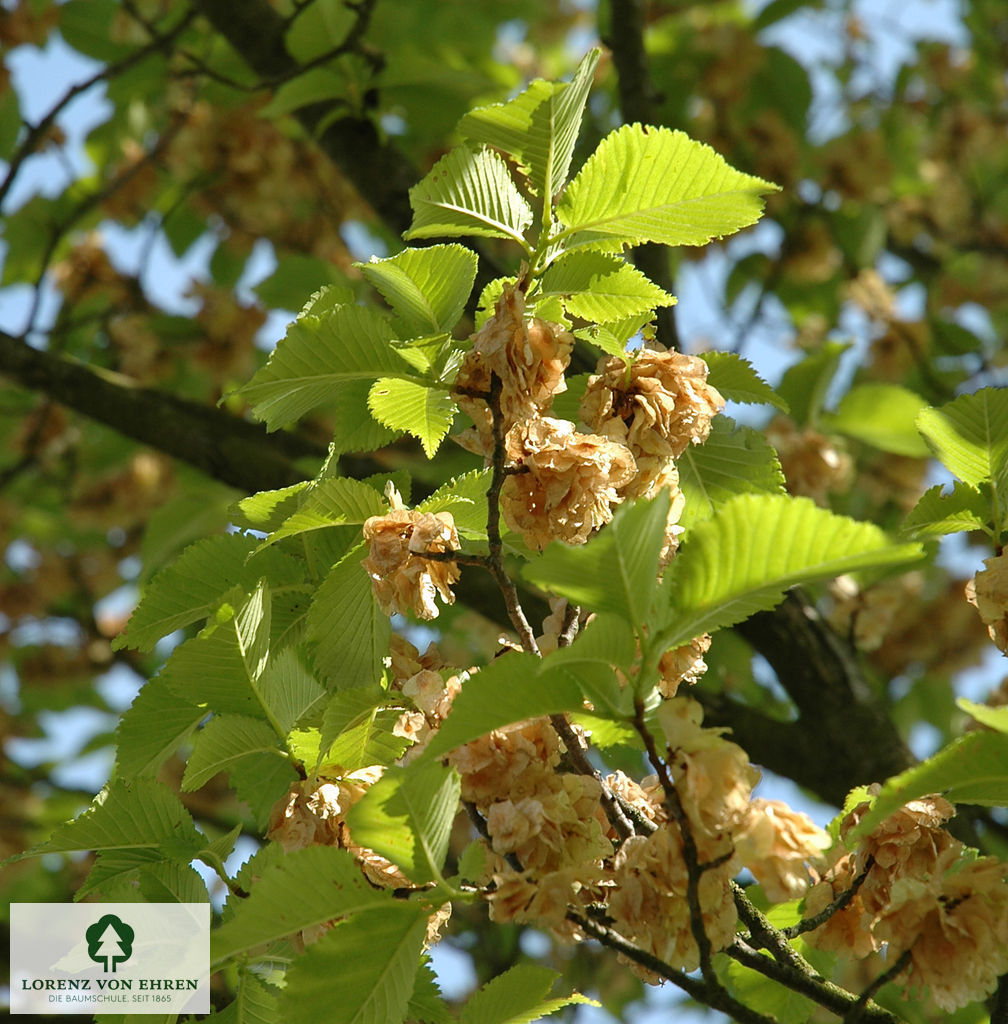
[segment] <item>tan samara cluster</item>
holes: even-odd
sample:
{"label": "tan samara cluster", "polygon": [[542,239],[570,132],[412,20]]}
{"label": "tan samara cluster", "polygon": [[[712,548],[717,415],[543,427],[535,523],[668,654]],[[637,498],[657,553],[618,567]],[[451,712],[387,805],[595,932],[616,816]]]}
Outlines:
{"label": "tan samara cluster", "polygon": [[[525,316],[524,292],[517,286],[505,286],[494,313],[476,334],[459,370],[453,393],[461,409],[473,420],[474,426],[455,437],[465,448],[492,461],[496,445],[490,400],[492,382],[498,387],[499,437],[508,474],[499,497],[503,519],[531,547],[540,551],[554,539],[578,546],[612,519],[614,507],[629,498],[652,498],[664,489],[671,496],[662,561],[668,561],[678,545],[678,522],[685,505],[675,461],[690,445],[702,443],[710,433],[712,417],[724,407],[724,399],[707,381],[707,366],[700,358],[646,349],[635,356],[603,358],[588,382],[579,416],[595,433],[580,432],[571,421],[548,416],[555,395],[567,390],[564,375],[575,339],[557,324]],[[460,543],[451,513],[422,513],[404,508],[398,494],[391,495],[389,514],[369,518],[363,528],[370,550],[363,564],[372,579],[375,596],[385,613],[410,613],[428,621],[439,614],[436,597],[453,604],[451,585],[460,577],[457,563],[423,556],[457,550]]]}
{"label": "tan samara cluster", "polygon": [[671,496],[666,556],[676,549],[676,524],[684,506],[674,460],[691,444],[701,444],[709,435],[711,418],[724,407],[724,399],[706,380],[708,367],[700,358],[646,349],[635,355],[604,357],[589,380],[578,414],[591,433],[579,431],[571,422],[549,416],[554,396],[566,390],[565,374],[574,340],[564,328],[537,318],[526,319],[524,294],[519,286],[506,286],[491,317],[478,331],[460,369],[454,390],[460,406],[476,424],[460,438],[465,446],[491,460],[494,448],[492,416],[488,400],[492,375],[500,380],[501,432],[509,475],[501,494],[501,507],[506,523],[521,534],[527,545],[540,550],[553,540],[583,545],[594,531],[611,520],[614,507],[627,498],[653,497],[664,487]]}
{"label": "tan samara cluster", "polygon": [[[573,914],[605,915],[621,936],[676,968],[693,971],[700,963],[687,896],[689,872],[684,854],[684,834],[655,775],[638,784],[619,771],[605,778],[605,785],[654,829],[622,840],[602,810],[601,786],[594,778],[565,771],[565,750],[548,720],[540,717],[497,730],[456,750],[449,759],[462,775],[462,795],[484,818],[490,855],[484,879],[475,880],[487,886],[493,920],[534,924],[568,941],[585,937]],[[658,715],[671,751],[670,770],[699,864],[715,864],[701,874],[698,893],[705,931],[715,951],[733,942],[737,917],[730,885],[741,867],[746,866],[763,882],[771,899],[791,899],[802,894],[810,881],[809,865],[818,861],[831,840],[806,817],[779,803],[752,799],[751,793],[758,776],[743,750],[713,729],[702,727],[700,705],[686,697],[664,701]],[[661,977],[628,960],[628,966],[647,982],[660,983]]]}
{"label": "tan samara cluster", "polygon": [[[979,857],[948,832],[942,824],[955,813],[952,805],[938,795],[913,800],[882,822],[860,842],[854,852],[841,855],[805,898],[805,916],[815,917],[865,875],[852,900],[808,936],[820,948],[861,958],[887,946],[889,963],[909,950],[909,966],[898,979],[911,993],[927,989],[936,1005],[949,1012],[990,995],[1008,964],[1008,866],[992,857]],[[869,807],[865,802],[850,812],[841,825],[841,837],[848,836]]]}

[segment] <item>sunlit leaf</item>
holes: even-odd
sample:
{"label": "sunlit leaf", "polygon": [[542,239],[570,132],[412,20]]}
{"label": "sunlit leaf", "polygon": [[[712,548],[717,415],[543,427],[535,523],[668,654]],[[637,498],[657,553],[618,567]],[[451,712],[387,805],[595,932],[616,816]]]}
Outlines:
{"label": "sunlit leaf", "polygon": [[401,903],[375,911],[360,913],[337,925],[306,950],[287,971],[285,988],[280,998],[281,1015],[286,1024],[316,1024],[323,1020],[330,1024],[402,1024],[407,1010],[426,930],[428,910],[413,903]]}
{"label": "sunlit leaf", "polygon": [[877,795],[869,798],[870,807],[845,838],[849,844],[855,844],[870,832],[887,817],[910,801],[932,793],[939,793],[953,803],[978,804],[988,806],[1003,806],[1008,803],[1008,734],[1001,731],[972,732],[957,739],[926,760],[887,780]]}
{"label": "sunlit leaf", "polygon": [[784,412],[788,412],[788,403],[760,377],[750,363],[736,353],[731,352],[711,351],[702,354],[701,358],[707,363],[709,370],[707,381],[727,400],[745,404],[769,404]]}
{"label": "sunlit leaf", "polygon": [[[292,323],[264,366],[239,391],[247,400],[258,418],[265,421],[268,429],[274,430],[322,406],[342,410],[356,425],[361,416],[367,421],[366,396],[371,383],[379,377],[403,372],[407,367],[391,345],[394,335],[389,321],[377,311],[356,305],[339,305],[320,318],[302,317]],[[355,450],[348,442],[342,451]]]}
{"label": "sunlit leaf", "polygon": [[286,854],[280,862],[264,870],[246,899],[236,902],[234,915],[219,928],[211,933],[211,958],[213,967],[239,953],[342,916],[389,905],[392,896],[369,885],[351,854],[335,847],[310,846]]}
{"label": "sunlit leaf", "polygon": [[679,131],[633,124],[616,129],[605,138],[566,189],[555,213],[564,226],[560,236],[571,246],[607,235],[631,243],[650,241],[672,245],[701,245],[755,223],[763,212],[762,194],[777,190],[777,186],[731,168],[714,150]]}
{"label": "sunlit leaf", "polygon": [[924,556],[919,544],[895,544],[879,527],[834,514],[815,505],[811,500],[783,495],[748,494],[721,503],[712,517],[694,526],[666,572],[660,595],[667,603],[659,625],[662,648],[677,646],[699,635],[743,620],[756,612],[776,606],[788,587],[864,569],[910,564]]}
{"label": "sunlit leaf", "polygon": [[523,233],[533,220],[532,210],[517,188],[503,159],[490,149],[461,146],[452,150],[439,160],[423,180],[411,189],[409,195],[415,218],[405,238],[469,235],[509,238],[525,245]]}
{"label": "sunlit leaf", "polygon": [[702,445],[690,445],[677,461],[680,488],[685,496],[686,504],[679,522],[687,530],[697,522],[710,517],[721,503],[741,493],[784,493],[784,479],[777,454],[762,433],[751,428],[735,426],[729,417],[719,416],[712,421],[711,433]]}
{"label": "sunlit leaf", "polygon": [[577,992],[568,997],[549,998],[548,994],[560,976],[553,970],[533,964],[519,964],[490,981],[474,994],[463,1007],[459,1024],[530,1024],[552,1014],[566,1006],[577,1004],[600,1005]]}
{"label": "sunlit leaf", "polygon": [[368,397],[368,406],[375,419],[393,429],[409,433],[419,439],[428,458],[432,458],[450,428],[457,408],[448,390],[428,386],[420,382],[395,378],[381,378],[372,385]]}
{"label": "sunlit leaf", "polygon": [[976,488],[956,480],[951,491],[946,493],[940,484],[931,487],[923,494],[902,524],[902,531],[907,537],[917,538],[943,535],[956,532],[985,529],[992,515],[991,501]]}
{"label": "sunlit leaf", "polygon": [[308,636],[315,646],[315,664],[326,678],[327,685],[333,689],[368,686],[376,682],[382,674],[382,658],[386,655],[390,628],[388,617],[381,610],[373,596],[370,578],[361,563],[367,552],[363,544],[350,551],[331,571],[317,591],[308,614]]}
{"label": "sunlit leaf", "polygon": [[997,489],[999,511],[1008,507],[1008,496],[1003,494],[1008,485],[1008,389],[985,388],[973,394],[963,395],[940,407],[922,409],[915,421],[929,448],[950,471],[966,483],[975,487],[985,481],[991,481]]}
{"label": "sunlit leaf", "polygon": [[125,778],[134,778],[157,771],[167,758],[173,754],[206,715],[206,710],[190,701],[173,693],[162,678],[156,677],[144,684],[130,707],[123,715],[116,730],[117,746],[117,764],[120,775]]}
{"label": "sunlit leaf", "polygon": [[457,244],[443,244],[422,248],[408,248],[387,259],[372,258],[371,262],[355,264],[392,307],[402,331],[401,338],[411,338],[450,332],[461,316],[473,286],[477,267],[477,255],[469,249]]}
{"label": "sunlit leaf", "polygon": [[426,761],[401,768],[388,768],[380,780],[368,789],[363,798],[350,808],[346,820],[356,842],[374,850],[394,863],[414,882],[423,884],[440,878],[448,846],[452,823],[458,810],[460,779],[455,771],[435,761]]}
{"label": "sunlit leaf", "polygon": [[880,450],[903,456],[926,458],[930,452],[914,426],[915,417],[928,405],[922,397],[907,389],[891,384],[873,382],[855,386],[845,394],[834,411],[821,416],[822,429],[854,438]]}
{"label": "sunlit leaf", "polygon": [[540,296],[562,295],[567,314],[594,322],[618,321],[640,315],[660,306],[672,305],[675,300],[635,268],[617,256],[591,251],[575,251],[564,256],[553,263],[542,277]]}
{"label": "sunlit leaf", "polygon": [[471,141],[490,145],[511,155],[528,167],[531,180],[536,192],[548,201],[561,189],[566,180],[594,70],[599,57],[599,50],[589,52],[579,65],[571,83],[552,82],[536,79],[519,95],[505,103],[474,109],[459,122],[459,132]]}
{"label": "sunlit leaf", "polygon": [[193,750],[186,767],[181,786],[183,791],[192,791],[200,788],[219,772],[229,771],[237,761],[254,754],[268,753],[280,757],[284,754],[279,748],[277,735],[268,723],[260,719],[231,715],[215,715],[209,720],[196,737]]}
{"label": "sunlit leaf", "polygon": [[523,575],[531,582],[594,610],[614,612],[633,624],[645,621],[658,575],[658,558],[664,541],[669,499],[663,491],[653,501],[639,501],[618,509],[611,523],[584,546],[550,545],[543,554],[525,567]]}

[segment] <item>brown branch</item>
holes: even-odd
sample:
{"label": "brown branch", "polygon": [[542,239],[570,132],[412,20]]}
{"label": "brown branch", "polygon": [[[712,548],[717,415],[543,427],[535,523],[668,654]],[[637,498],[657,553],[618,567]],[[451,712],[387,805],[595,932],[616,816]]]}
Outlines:
{"label": "brown branch", "polygon": [[[849,1012],[858,1002],[858,997],[815,974],[809,975],[781,964],[754,949],[742,939],[736,939],[735,943],[726,951],[731,958],[763,975],[808,998],[836,1014],[842,1016]],[[871,1024],[902,1024],[898,1017],[869,1000],[864,1006],[860,1019]]]}
{"label": "brown branch", "polygon": [[869,856],[863,869],[848,888],[832,901],[819,913],[804,920],[782,931],[786,938],[791,939],[810,931],[817,929],[836,913],[845,908],[855,896],[865,881],[874,863],[874,858]]}
{"label": "brown branch", "polygon": [[108,426],[129,437],[190,464],[215,479],[246,492],[285,487],[308,477],[293,461],[299,458],[321,458],[325,453],[292,434],[268,434],[261,425],[242,420],[226,412],[136,384],[125,376],[89,367],[73,359],[33,348],[21,339],[0,331],[0,373],[29,389],[40,391],[55,401]]}
{"label": "brown branch", "polygon": [[911,952],[908,948],[897,959],[890,968],[883,972],[868,986],[861,992],[856,1002],[844,1018],[844,1024],[856,1024],[865,1019],[865,1012],[873,996],[886,984],[893,980],[908,967],[911,959]]}
{"label": "brown branch", "polygon": [[668,964],[634,945],[609,926],[569,910],[566,916],[568,920],[575,924],[596,941],[680,988],[697,1001],[723,1012],[742,1024],[775,1024],[775,1018],[768,1017],[740,1003],[720,986],[671,968]]}
{"label": "brown branch", "polygon": [[801,593],[792,590],[774,611],[758,613],[733,629],[768,661],[801,714],[797,722],[777,723],[754,711],[732,708],[724,701],[711,701],[709,724],[730,726],[753,760],[796,781],[839,807],[852,787],[888,778],[917,762],[900,736],[884,702],[867,683],[853,649],[836,634]]}
{"label": "brown branch", "polygon": [[[611,50],[618,77],[618,91],[620,107],[624,121],[650,124],[655,122],[655,107],[660,98],[652,83],[644,40],[644,12],[647,0],[611,0],[611,24],[605,41]],[[633,263],[648,277],[666,292],[671,292],[673,282],[670,268],[668,247],[653,242],[633,249]],[[679,341],[673,307],[661,307],[656,312],[658,340],[669,347],[678,347]]]}

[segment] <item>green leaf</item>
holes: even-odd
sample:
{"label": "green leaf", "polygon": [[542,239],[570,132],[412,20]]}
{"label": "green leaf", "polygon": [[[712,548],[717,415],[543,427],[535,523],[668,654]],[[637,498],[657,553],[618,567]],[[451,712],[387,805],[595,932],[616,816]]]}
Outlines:
{"label": "green leaf", "polygon": [[786,413],[790,411],[787,402],[758,375],[750,363],[735,352],[708,351],[701,356],[709,367],[708,382],[727,400],[745,404],[769,404]]}
{"label": "green leaf", "polygon": [[[377,311],[356,305],[339,305],[320,318],[301,316],[292,323],[264,366],[237,392],[246,398],[257,417],[265,421],[269,430],[274,430],[323,405],[341,411],[345,420],[354,425],[362,412],[366,421],[366,395],[372,381],[386,375],[402,373],[407,367],[390,344],[394,337],[392,327],[384,316]],[[348,441],[340,451],[354,450]]]}
{"label": "green leaf", "polygon": [[258,683],[257,691],[264,708],[282,736],[286,736],[302,718],[308,716],[322,707],[328,694],[305,668],[295,650],[291,648],[286,648],[271,657]]}
{"label": "green leaf", "polygon": [[123,715],[116,730],[117,772],[123,779],[155,774],[165,760],[173,754],[206,715],[206,710],[173,693],[162,678],[156,677],[144,684],[131,706]]}
{"label": "green leaf", "polygon": [[471,881],[477,881],[486,870],[489,851],[486,841],[478,837],[467,845],[458,859],[458,872],[461,879]]}
{"label": "green leaf", "polygon": [[260,116],[271,119],[276,119],[296,110],[314,103],[336,100],[345,96],[347,91],[347,83],[345,77],[328,68],[316,67],[300,73],[294,78],[281,84],[273,93],[271,99],[259,112]]}
{"label": "green leaf", "polygon": [[528,718],[582,709],[584,696],[573,674],[553,673],[545,686],[540,675],[546,662],[532,655],[521,652],[507,652],[467,678],[452,704],[450,712],[424,753],[425,758],[438,757],[497,728]]}
{"label": "green leaf", "polygon": [[288,53],[299,63],[307,63],[328,53],[345,42],[354,25],[355,12],[341,2],[324,2],[299,8],[285,35],[284,40]]}
{"label": "green leaf", "polygon": [[560,975],[553,970],[533,964],[519,964],[490,981],[472,996],[463,1008],[459,1024],[529,1024],[572,1004],[601,1005],[576,992],[567,998],[548,998],[549,992]]}
{"label": "green leaf", "polygon": [[325,753],[324,763],[340,766],[344,771],[348,772],[372,765],[389,765],[400,758],[410,744],[408,740],[394,735],[393,730],[401,712],[395,709],[383,710],[372,709],[371,712],[340,733]]}
{"label": "green leaf", "polygon": [[496,153],[487,149],[462,146],[454,149],[440,159],[420,183],[410,189],[409,198],[415,217],[404,238],[469,235],[510,238],[528,249],[522,233],[533,221],[532,210],[517,188],[503,159]]}
{"label": "green leaf", "polygon": [[457,408],[448,391],[441,388],[430,387],[420,382],[393,378],[381,378],[373,384],[368,395],[368,407],[377,421],[396,430],[408,432],[419,439],[428,458],[433,457],[452,424]]}
{"label": "green leaf", "polygon": [[379,680],[382,673],[382,659],[386,655],[390,630],[389,621],[374,599],[370,578],[361,563],[367,552],[363,544],[352,549],[330,572],[318,590],[308,613],[308,637],[315,643],[315,665],[330,682],[330,688],[335,689],[370,686]]}
{"label": "green leaf", "polygon": [[13,88],[7,87],[0,99],[0,160],[9,161],[15,147],[22,123],[21,115],[17,93]]}
{"label": "green leaf", "polygon": [[632,694],[628,688],[621,687],[614,671],[614,666],[628,670],[637,652],[632,631],[626,628],[626,621],[620,616],[601,611],[582,629],[572,645],[553,651],[544,658],[542,672],[547,680],[560,668],[573,673],[582,691],[600,714],[609,713],[620,717],[632,714]]}
{"label": "green leaf", "polygon": [[354,264],[393,308],[404,339],[451,332],[461,316],[473,286],[478,263],[476,254],[466,247],[456,244],[441,244],[423,248],[408,248],[387,259],[372,258],[370,262]]}
{"label": "green leaf", "polygon": [[188,864],[169,861],[144,865],[139,869],[138,878],[140,892],[147,902],[156,903],[176,902],[181,903],[209,903],[209,895],[206,884],[198,872]]}
{"label": "green leaf", "polygon": [[208,627],[198,636],[176,647],[158,676],[172,693],[204,709],[220,713],[233,713],[260,717],[263,711],[257,695],[251,686],[239,648],[236,633],[231,622],[221,624]]}
{"label": "green leaf", "polygon": [[622,125],[604,138],[563,194],[555,213],[565,228],[557,237],[571,247],[608,236],[630,244],[650,241],[673,245],[702,245],[755,223],[763,213],[762,193],[778,190],[774,185],[731,168],[714,150],[679,131],[635,125]]}
{"label": "green leaf", "polygon": [[925,537],[938,536],[956,532],[987,529],[991,513],[990,503],[979,490],[956,480],[950,493],[943,493],[943,487],[939,484],[927,489],[902,524],[901,533],[915,539]]}
{"label": "green leaf", "polygon": [[269,657],[270,638],[272,615],[272,602],[270,589],[265,580],[260,580],[251,594],[242,606],[237,609],[233,621],[244,666],[258,697],[257,682],[264,671]]}
{"label": "green leaf", "polygon": [[276,803],[288,794],[292,785],[299,780],[299,776],[290,760],[270,753],[251,753],[246,757],[233,761],[229,767],[229,777],[231,786],[240,800],[247,804],[256,824],[260,831],[265,832],[268,826],[272,811]]}
{"label": "green leaf", "polygon": [[279,992],[271,986],[265,983],[249,970],[241,970],[239,974],[239,979],[234,1000],[223,1009],[213,1013],[205,1019],[212,1024],[281,1024],[278,1008]]}
{"label": "green leaf", "polygon": [[820,509],[809,499],[778,495],[745,494],[721,504],[712,517],[695,525],[666,572],[660,594],[668,603],[659,638],[661,649],[678,646],[701,634],[742,621],[754,613],[775,606],[789,587],[860,570],[909,564],[924,556],[919,544],[894,544],[880,528]]}
{"label": "green leaf", "polygon": [[975,703],[964,698],[957,698],[956,703],[959,708],[966,712],[977,721],[991,729],[1001,733],[1008,733],[1008,706],[995,707]]}
{"label": "green leaf", "polygon": [[197,736],[182,779],[181,787],[184,792],[190,792],[201,788],[219,772],[230,772],[235,762],[254,754],[268,753],[275,756],[285,756],[278,746],[277,735],[269,724],[260,719],[234,715],[215,715],[206,723]]}
{"label": "green leaf", "polygon": [[[593,324],[575,331],[575,336],[590,343],[610,355],[625,357],[628,341],[648,324],[652,317],[652,313],[646,312],[611,323]],[[568,379],[568,387],[570,390],[570,379]]]}
{"label": "green leaf", "polygon": [[275,530],[298,509],[302,493],[312,485],[308,480],[281,489],[260,492],[237,502],[230,510],[231,518],[235,525],[243,529],[251,529],[268,533]]}
{"label": "green leaf", "polygon": [[131,616],[123,633],[114,642],[114,648],[132,647],[149,651],[163,636],[205,618],[215,610],[228,592],[237,586],[250,591],[262,576],[267,577],[276,584],[292,583],[300,579],[301,569],[293,559],[279,551],[269,551],[250,558],[259,541],[255,538],[232,534],[224,536],[210,537],[189,546],[174,563],[157,574],[146,589],[138,607]]}
{"label": "green leaf", "polygon": [[564,187],[599,53],[595,48],[582,59],[571,83],[558,83],[535,79],[520,95],[505,103],[475,109],[462,118],[458,127],[460,134],[474,142],[487,144],[508,153],[528,167],[532,184],[536,192],[548,202]]}
{"label": "green leaf", "polygon": [[538,297],[563,296],[566,313],[593,322],[618,321],[651,312],[655,307],[673,305],[675,299],[618,256],[590,251],[576,251],[562,256],[549,267],[541,279]]}
{"label": "green leaf", "polygon": [[687,531],[696,523],[710,517],[722,503],[741,493],[784,493],[784,479],[777,453],[762,433],[747,427],[736,427],[730,417],[718,416],[712,422],[711,433],[702,445],[688,447],[676,462],[680,477],[679,484],[687,502],[679,522]]}
{"label": "green leaf", "polygon": [[808,998],[790,990],[776,981],[729,959],[726,966],[726,982],[732,995],[751,1011],[765,1015],[780,1024],[806,1024],[813,1015],[814,1005]]}
{"label": "green leaf", "polygon": [[402,768],[388,768],[385,773],[348,812],[346,820],[355,842],[374,850],[394,863],[415,883],[420,884],[440,880],[452,827],[458,808],[461,782],[458,773],[436,761],[424,761]]}
{"label": "green leaf", "polygon": [[415,980],[413,993],[410,999],[406,1016],[408,1020],[418,1022],[418,1024],[457,1024],[457,1019],[443,999],[437,981],[425,957],[421,963]]}
{"label": "green leaf", "polygon": [[288,1024],[316,1024],[323,1020],[330,1024],[401,1024],[406,1015],[425,935],[429,910],[412,904],[400,904],[357,915],[345,922],[339,923],[295,961],[287,972],[285,986],[280,1002],[282,1019]]}
{"label": "green leaf", "polygon": [[266,868],[251,889],[248,898],[236,903],[234,916],[211,934],[211,960],[214,968],[237,954],[340,917],[375,908],[388,909],[393,899],[388,893],[373,888],[366,880],[358,864],[347,851],[333,847],[311,846],[286,853],[281,861]]}
{"label": "green leaf", "polygon": [[846,838],[848,844],[855,844],[870,832],[887,817],[910,801],[931,793],[939,793],[953,803],[979,804],[986,806],[1004,806],[1008,801],[1008,734],[998,731],[970,733],[957,739],[925,761],[887,780],[877,795],[870,799],[871,807]]}
{"label": "green leaf", "polygon": [[993,482],[998,499],[999,521],[1003,518],[1000,513],[1008,503],[1008,497],[1003,496],[1008,486],[1008,389],[984,388],[973,394],[963,395],[940,407],[923,409],[917,417],[917,427],[930,449],[947,469],[966,483],[975,487],[985,481]]}
{"label": "green leaf", "polygon": [[264,543],[271,544],[280,539],[334,526],[363,524],[369,517],[388,513],[388,504],[380,492],[366,483],[352,478],[331,477],[314,484],[304,497],[300,506],[286,518]]}
{"label": "green leaf", "polygon": [[345,732],[350,731],[371,720],[377,711],[389,704],[392,696],[376,684],[375,686],[341,690],[331,695],[323,714],[319,740],[319,750],[323,756],[328,752],[337,738]]}
{"label": "green leaf", "polygon": [[300,253],[287,253],[277,252],[277,263],[273,273],[252,288],[262,304],[271,310],[282,309],[296,312],[301,309],[311,296],[325,286],[331,286],[341,302],[354,303],[354,292],[346,286],[347,276],[344,270],[328,260]]}
{"label": "green leaf", "polygon": [[827,342],[816,351],[785,371],[777,390],[778,395],[787,403],[792,417],[798,425],[815,424],[830,385],[835,377],[842,356],[851,347],[849,343]]}
{"label": "green leaf", "polygon": [[664,491],[651,501],[639,501],[621,506],[608,526],[583,546],[552,545],[541,555],[527,564],[522,574],[528,581],[594,610],[614,612],[635,626],[645,620],[649,610],[658,574],[658,559],[664,540],[669,501]]}
{"label": "green leaf", "polygon": [[866,383],[854,387],[843,397],[835,410],[821,416],[821,425],[825,430],[845,435],[870,445],[882,451],[904,456],[926,458],[930,452],[914,426],[915,418],[928,404],[916,393],[895,385],[882,383]]}
{"label": "green leaf", "polygon": [[34,853],[65,852],[80,850],[101,851],[144,850],[151,860],[171,859],[191,860],[205,844],[205,840],[196,829],[189,813],[172,790],[166,786],[151,780],[113,781],[95,799],[90,808],[77,818],[58,827],[47,842]]}
{"label": "green leaf", "polygon": [[487,507],[486,493],[490,485],[491,469],[479,469],[450,480],[415,507],[418,512],[451,512],[459,536],[473,539],[486,539]]}

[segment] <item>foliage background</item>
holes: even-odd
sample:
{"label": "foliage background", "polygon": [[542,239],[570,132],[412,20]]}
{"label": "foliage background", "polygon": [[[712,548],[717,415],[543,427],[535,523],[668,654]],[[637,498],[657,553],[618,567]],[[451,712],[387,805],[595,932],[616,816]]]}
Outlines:
{"label": "foliage background", "polygon": [[[562,78],[600,37],[608,45],[575,164],[620,120],[670,125],[710,143],[735,166],[781,185],[760,228],[711,252],[642,253],[642,267],[680,297],[659,336],[690,351],[739,350],[775,383],[789,364],[802,365],[784,383],[799,428],[812,425],[854,463],[856,480],[820,495],[837,510],[895,529],[936,471],[892,403],[841,402],[853,385],[896,384],[931,404],[1003,378],[1002,338],[1008,313],[1005,16],[996,0],[951,4],[743,3],[362,3],[354,10],[315,0],[286,42],[298,65],[280,48],[286,5],[32,0],[4,4],[0,155],[4,158],[0,370],[11,383],[0,396],[0,526],[6,561],[0,571],[0,699],[4,719],[2,855],[32,846],[88,802],[111,765],[110,744],[119,715],[168,651],[164,644],[149,655],[111,649],[137,590],[194,538],[225,527],[235,498],[314,473],[334,423],[322,415],[286,435],[247,426],[241,399],[228,396],[256,369],[294,311],[324,282],[369,291],[351,261],[396,251],[409,220],[406,190],[447,147],[453,125],[473,102],[499,100],[536,75]],[[767,617],[720,638],[709,660],[707,721],[729,725],[754,760],[835,805],[852,785],[884,777],[963,729],[955,695],[981,697],[999,681],[984,629],[961,599],[961,583],[986,553],[959,547],[904,589],[838,612],[837,636],[860,641],[856,675],[871,699],[850,701],[848,665],[833,671],[820,654],[810,678],[798,680],[787,621]],[[8,899],[67,899],[87,873],[88,862],[53,858],[6,868],[1,882]],[[460,658],[492,641],[500,614],[477,592],[438,623]],[[463,950],[480,941],[479,978],[496,975],[519,950],[519,935],[483,935],[471,920],[454,941]],[[199,821],[225,831],[248,814],[222,787],[186,795]],[[594,977],[614,1008],[640,995],[625,979],[577,959],[566,966],[574,983]],[[400,444],[381,457],[434,487],[451,462],[427,463],[416,447]],[[66,69],[69,93],[45,97],[36,65]],[[984,842],[1004,854],[1003,821],[995,814],[982,829]],[[883,630],[885,642],[873,648],[857,630]],[[509,258],[488,241],[487,266]]]}

